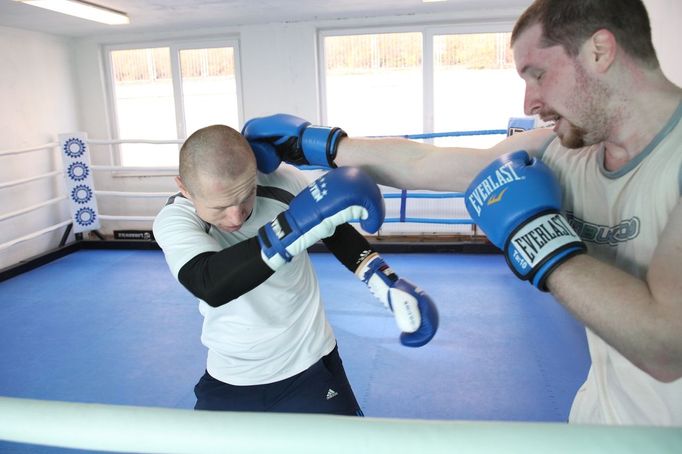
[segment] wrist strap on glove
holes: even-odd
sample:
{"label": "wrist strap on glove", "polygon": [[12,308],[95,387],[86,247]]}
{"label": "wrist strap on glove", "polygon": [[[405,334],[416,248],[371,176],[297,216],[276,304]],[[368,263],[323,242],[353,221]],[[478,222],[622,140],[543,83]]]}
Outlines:
{"label": "wrist strap on glove", "polygon": [[366,261],[364,265],[362,265],[357,269],[356,274],[368,287],[371,293],[384,304],[386,308],[392,311],[392,308],[388,298],[389,290],[398,279],[398,277],[378,253],[373,253]]}

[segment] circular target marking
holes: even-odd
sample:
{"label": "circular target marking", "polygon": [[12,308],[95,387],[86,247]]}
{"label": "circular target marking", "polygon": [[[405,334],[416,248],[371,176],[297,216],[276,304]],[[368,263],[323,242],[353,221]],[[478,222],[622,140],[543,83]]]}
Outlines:
{"label": "circular target marking", "polygon": [[84,226],[88,226],[94,223],[96,218],[96,214],[93,209],[87,207],[83,207],[78,210],[75,215],[75,220],[79,225]]}
{"label": "circular target marking", "polygon": [[69,165],[67,172],[69,178],[75,181],[80,181],[86,179],[89,173],[89,170],[87,165],[81,162],[76,162]]}
{"label": "circular target marking", "polygon": [[77,138],[70,138],[65,142],[64,147],[64,151],[66,155],[72,158],[77,158],[83,155],[85,151],[85,143],[81,140]]}
{"label": "circular target marking", "polygon": [[93,192],[88,186],[84,185],[78,185],[72,189],[71,193],[71,197],[73,201],[80,204],[84,204],[88,202],[92,199]]}

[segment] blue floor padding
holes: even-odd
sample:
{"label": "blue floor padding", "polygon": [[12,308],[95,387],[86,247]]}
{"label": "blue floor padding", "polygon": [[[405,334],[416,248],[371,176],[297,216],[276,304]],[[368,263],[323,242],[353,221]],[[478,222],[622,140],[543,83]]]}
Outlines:
{"label": "blue floor padding", "polygon": [[[393,318],[358,279],[328,254],[311,254],[319,277],[328,317],[335,331],[346,370],[366,416],[403,418],[525,421],[565,421],[575,392],[586,376],[589,363],[584,330],[553,298],[514,278],[501,256],[447,253],[425,254],[383,254],[396,273],[422,287],[435,300],[440,312],[440,330],[430,344],[416,350],[401,346]],[[55,400],[180,408],[192,408],[194,401],[192,387],[204,370],[205,350],[199,340],[202,320],[195,299],[172,278],[160,251],[130,250],[81,250],[0,284],[0,395]],[[0,442],[0,452],[75,453],[79,451]]]}

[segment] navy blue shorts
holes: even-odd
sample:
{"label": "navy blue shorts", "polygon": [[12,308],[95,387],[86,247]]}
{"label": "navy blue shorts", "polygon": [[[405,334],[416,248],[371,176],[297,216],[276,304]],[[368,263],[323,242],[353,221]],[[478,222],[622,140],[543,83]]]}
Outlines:
{"label": "navy blue shorts", "polygon": [[337,347],[331,352],[303,372],[284,380],[268,384],[248,386],[237,386],[224,383],[212,377],[206,372],[195,386],[194,391],[197,398],[195,409],[200,410],[273,412],[308,413],[317,413],[362,416],[362,412],[357,402],[346,375]]}

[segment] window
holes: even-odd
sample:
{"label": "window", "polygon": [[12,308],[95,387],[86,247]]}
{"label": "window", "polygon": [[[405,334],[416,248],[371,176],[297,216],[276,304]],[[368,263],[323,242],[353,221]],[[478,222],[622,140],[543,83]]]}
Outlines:
{"label": "window", "polygon": [[[469,30],[452,33],[447,29],[426,27],[422,30],[392,33],[360,34],[325,32],[320,34],[322,70],[323,121],[328,124],[341,126],[351,135],[395,135],[478,130],[506,129],[509,117],[523,116],[524,83],[516,73],[509,43],[510,34],[495,29],[511,27],[497,25],[491,32],[473,33]],[[439,145],[487,147],[502,139],[498,136],[438,138],[433,141]]]}
{"label": "window", "polygon": [[[523,116],[523,101],[524,89],[523,82],[516,72],[512,52],[509,45],[511,33],[479,33],[475,34],[446,34],[433,36],[433,129],[438,132],[506,129],[509,118],[513,116]],[[491,146],[501,140],[500,136],[483,136],[445,138],[437,140],[439,145],[467,146],[483,148]]]}
{"label": "window", "polygon": [[324,38],[324,74],[327,123],[343,125],[343,129],[351,135],[382,135],[403,134],[407,131],[421,131],[423,122],[422,67],[422,33],[386,33],[361,35],[329,36]]}
{"label": "window", "polygon": [[[242,110],[237,65],[237,46],[235,41],[213,45],[171,45],[130,49],[109,49],[115,136],[120,139],[184,139],[199,128],[213,124],[226,124],[235,128],[239,127]],[[178,145],[157,145],[150,147],[143,144],[121,144],[119,150],[119,164],[123,166],[172,166],[178,163]]]}
{"label": "window", "polygon": [[[431,26],[416,30],[405,29],[381,33],[324,31],[319,35],[322,120],[325,124],[342,127],[350,136],[377,136],[491,130],[506,130],[509,118],[523,116],[524,84],[516,72],[509,44],[511,24],[460,26],[456,29]],[[468,216],[461,196],[426,198],[430,191],[409,191],[411,197],[394,188],[382,187],[382,192],[391,195],[386,201],[386,219],[414,218],[407,222],[387,222],[382,225],[381,234],[460,235],[471,236],[473,227],[465,222],[461,224],[434,223],[428,219],[466,220]],[[505,138],[503,134],[426,139],[439,146],[454,146],[486,148]]]}
{"label": "window", "polygon": [[180,51],[181,74],[183,83],[183,94],[186,130],[187,135],[205,126],[213,124],[226,124],[235,128],[239,127],[237,84],[235,76],[234,47],[222,47],[209,49],[188,49]]}

